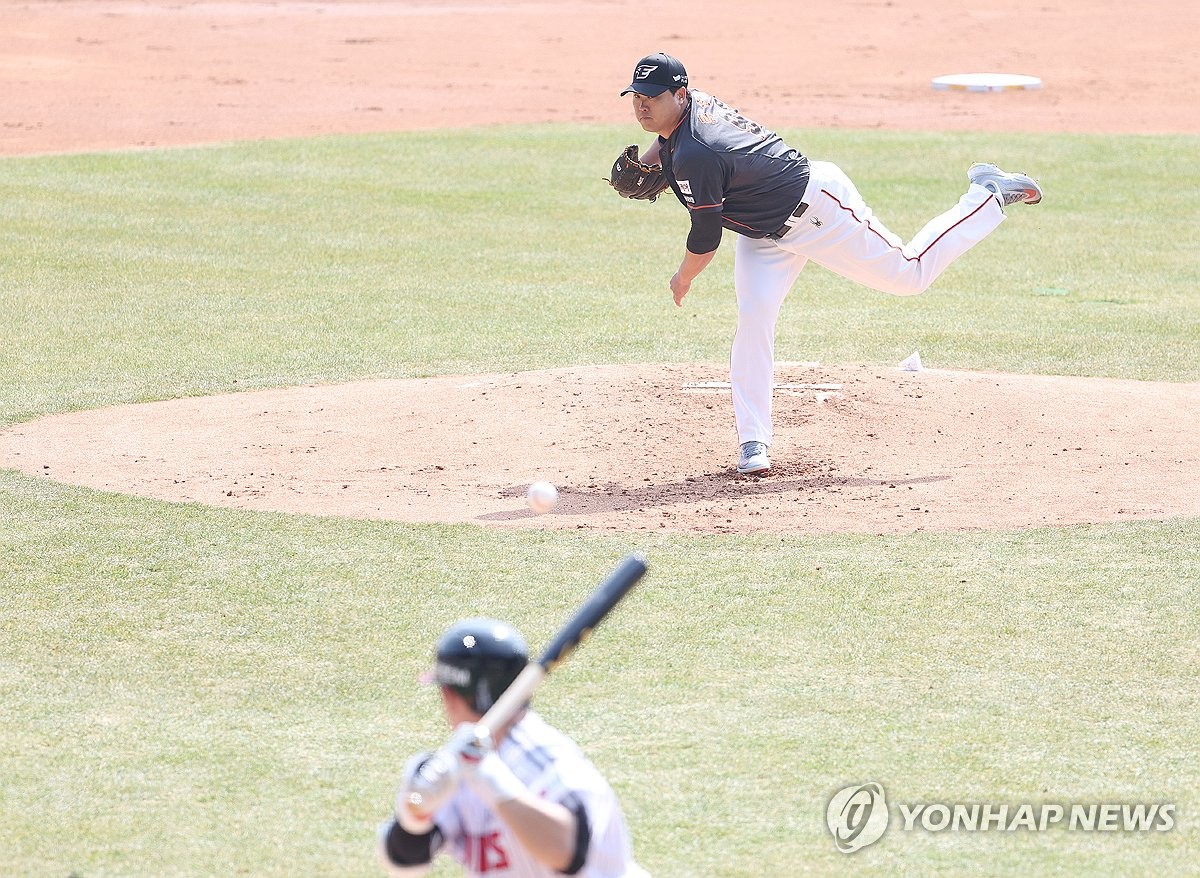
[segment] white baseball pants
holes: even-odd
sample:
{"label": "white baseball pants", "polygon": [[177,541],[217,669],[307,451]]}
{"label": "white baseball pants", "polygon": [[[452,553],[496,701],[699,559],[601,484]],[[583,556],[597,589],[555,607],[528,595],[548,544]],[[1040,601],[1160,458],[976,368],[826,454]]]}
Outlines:
{"label": "white baseball pants", "polygon": [[740,443],[753,440],[771,444],[775,329],[780,307],[809,259],[846,278],[882,292],[903,296],[923,293],[951,263],[1000,225],[1006,216],[991,191],[973,183],[954,207],[932,220],[906,245],[877,219],[845,172],[830,162],[810,162],[810,180],[804,200],[809,206],[797,224],[781,239],[737,237],[734,268],[738,318],[731,354],[731,379],[735,420]]}

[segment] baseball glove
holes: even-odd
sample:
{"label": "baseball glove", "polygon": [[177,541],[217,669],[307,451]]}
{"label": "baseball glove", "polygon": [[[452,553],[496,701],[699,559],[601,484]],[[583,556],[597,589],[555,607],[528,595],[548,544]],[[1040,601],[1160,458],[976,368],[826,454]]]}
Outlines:
{"label": "baseball glove", "polygon": [[660,165],[649,166],[639,160],[639,149],[637,145],[629,145],[618,157],[614,163],[607,182],[624,198],[654,201],[669,185],[667,178]]}

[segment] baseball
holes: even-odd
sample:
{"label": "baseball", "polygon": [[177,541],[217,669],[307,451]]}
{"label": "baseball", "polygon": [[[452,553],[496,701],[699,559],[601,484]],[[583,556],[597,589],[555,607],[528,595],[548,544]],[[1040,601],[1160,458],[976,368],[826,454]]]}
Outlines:
{"label": "baseball", "polygon": [[539,515],[549,512],[556,504],[558,500],[558,492],[554,485],[544,481],[540,481],[530,484],[527,493],[527,502],[530,508],[534,513]]}

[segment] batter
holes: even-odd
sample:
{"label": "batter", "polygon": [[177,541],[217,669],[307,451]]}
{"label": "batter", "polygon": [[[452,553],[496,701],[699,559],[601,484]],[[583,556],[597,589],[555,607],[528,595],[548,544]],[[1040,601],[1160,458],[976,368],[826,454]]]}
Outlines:
{"label": "batter", "polygon": [[667,54],[657,53],[638,60],[630,85],[620,94],[632,94],[632,111],[642,128],[659,136],[642,155],[641,163],[657,168],[692,218],[684,257],[669,283],[676,306],[681,306],[695,278],[711,263],[726,228],[738,234],[734,267],[738,315],[730,362],[734,415],[740,446],[736,470],[744,474],[765,474],[770,468],[775,325],[782,303],[809,259],[852,281],[886,293],[903,296],[923,293],[951,263],[1000,225],[1010,204],[1040,202],[1043,193],[1036,182],[1025,174],[1003,172],[993,164],[977,163],[968,170],[969,187],[956,205],[929,222],[907,244],[887,229],[866,204],[852,181],[834,163],[810,160],[775,134],[712,96],[691,88],[683,63]]}
{"label": "batter", "polygon": [[[478,878],[548,878],[570,874],[586,878],[649,878],[633,859],[627,825],[614,791],[574,742],[526,707],[508,726],[481,741],[476,735],[476,723],[528,663],[528,647],[519,633],[505,622],[475,617],[456,623],[438,639],[435,667],[428,682],[439,684],[446,718],[455,731],[448,744],[436,753],[416,753],[405,766],[393,818],[378,828],[378,856],[386,871],[396,878],[415,878],[428,872],[437,853],[444,850],[460,863],[466,875]],[[411,793],[420,792],[423,808],[413,806]]]}

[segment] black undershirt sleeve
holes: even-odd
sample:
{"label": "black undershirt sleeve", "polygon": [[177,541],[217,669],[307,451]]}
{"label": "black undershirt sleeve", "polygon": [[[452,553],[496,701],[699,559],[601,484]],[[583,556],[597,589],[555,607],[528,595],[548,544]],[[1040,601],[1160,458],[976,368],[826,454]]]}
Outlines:
{"label": "black undershirt sleeve", "polygon": [[591,830],[586,811],[581,801],[573,795],[562,803],[575,815],[577,823],[576,843],[574,857],[562,874],[571,875],[577,874],[585,865],[590,846]]}
{"label": "black undershirt sleeve", "polygon": [[431,862],[433,855],[441,846],[443,840],[440,831],[436,826],[429,832],[422,835],[412,835],[397,823],[393,821],[385,840],[385,848],[388,858],[394,863],[400,866],[415,866]]}
{"label": "black undershirt sleeve", "polygon": [[722,233],[722,219],[720,209],[691,210],[691,227],[687,240],[687,251],[700,255],[716,250],[720,244]]}

